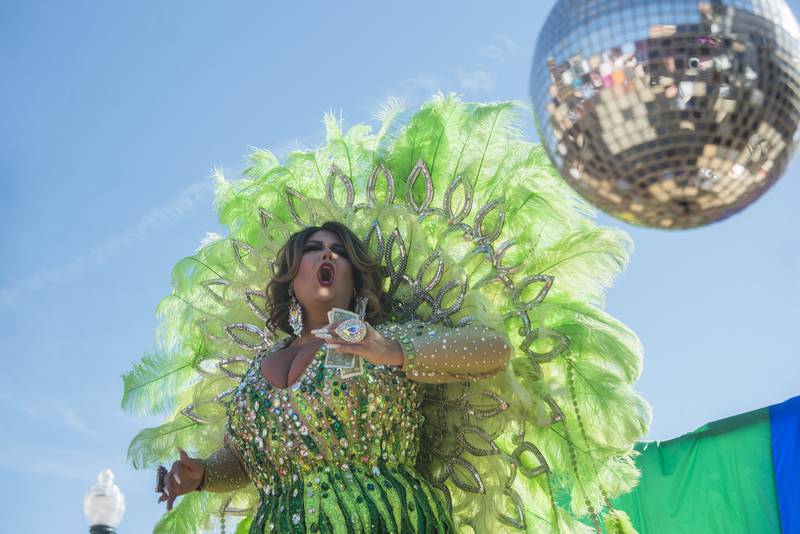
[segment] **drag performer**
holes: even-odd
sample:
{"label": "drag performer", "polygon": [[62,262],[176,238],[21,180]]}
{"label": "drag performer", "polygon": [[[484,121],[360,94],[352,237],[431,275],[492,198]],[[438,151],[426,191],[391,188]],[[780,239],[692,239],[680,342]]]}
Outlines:
{"label": "drag performer", "polygon": [[230,183],[220,177],[216,194],[221,221],[229,228],[229,237],[210,240],[173,270],[174,291],[161,303],[157,353],[145,356],[125,378],[124,408],[137,413],[169,413],[165,424],[138,433],[128,453],[135,466],[150,466],[178,457],[169,470],[159,467],[159,498],[170,510],[155,527],[157,532],[199,532],[217,518],[242,516],[236,532],[557,532],[630,532],[628,520],[610,501],[636,484],[631,448],[649,424],[649,407],[631,387],[641,371],[641,348],[634,334],[602,310],[603,292],[626,262],[631,246],[626,234],[594,225],[591,210],[557,176],[540,147],[524,141],[519,131],[520,108],[516,103],[470,104],[439,95],[408,119],[392,104],[383,111],[378,133],[361,124],[345,132],[328,116],[326,145],[316,151],[291,153],[282,164],[266,150],[253,153],[244,179]]}

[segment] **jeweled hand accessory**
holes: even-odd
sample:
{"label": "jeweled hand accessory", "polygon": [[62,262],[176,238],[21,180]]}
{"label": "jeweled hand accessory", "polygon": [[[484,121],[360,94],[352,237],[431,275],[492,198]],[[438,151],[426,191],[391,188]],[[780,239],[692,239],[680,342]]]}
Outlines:
{"label": "jeweled hand accessory", "polygon": [[335,333],[347,343],[359,343],[366,337],[367,331],[367,327],[364,321],[357,319],[350,319],[345,321],[336,327]]}
{"label": "jeweled hand accessory", "polygon": [[321,339],[328,340],[333,339],[333,337],[329,332],[328,328],[322,328],[318,329],[314,329],[309,332],[316,337]]}
{"label": "jeweled hand accessory", "polygon": [[[352,369],[357,367],[358,356],[341,349],[336,349],[326,346],[326,355],[324,365],[328,368],[343,368]],[[349,310],[334,307],[328,313],[328,317],[329,325],[352,319],[358,319],[357,315]],[[330,331],[329,326],[324,329],[325,333],[321,335],[328,335],[330,340],[334,338]]]}

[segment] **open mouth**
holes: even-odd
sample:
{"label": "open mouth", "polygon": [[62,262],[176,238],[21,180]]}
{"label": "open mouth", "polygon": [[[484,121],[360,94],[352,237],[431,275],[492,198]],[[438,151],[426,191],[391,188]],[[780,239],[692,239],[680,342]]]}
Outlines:
{"label": "open mouth", "polygon": [[317,274],[319,283],[322,287],[327,287],[331,286],[334,280],[335,271],[333,265],[327,263],[323,263],[320,267]]}

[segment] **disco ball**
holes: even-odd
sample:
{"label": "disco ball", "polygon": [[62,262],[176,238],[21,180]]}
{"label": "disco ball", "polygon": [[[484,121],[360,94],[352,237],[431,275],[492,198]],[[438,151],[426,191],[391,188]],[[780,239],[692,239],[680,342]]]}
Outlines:
{"label": "disco ball", "polygon": [[541,140],[563,177],[577,192],[607,213],[634,224],[665,228],[690,228],[710,223],[737,213],[762,195],[782,174],[798,142],[800,108],[800,31],[793,13],[783,0],[722,0],[706,2],[679,0],[559,0],[549,15],[537,42],[532,69],[530,92]]}

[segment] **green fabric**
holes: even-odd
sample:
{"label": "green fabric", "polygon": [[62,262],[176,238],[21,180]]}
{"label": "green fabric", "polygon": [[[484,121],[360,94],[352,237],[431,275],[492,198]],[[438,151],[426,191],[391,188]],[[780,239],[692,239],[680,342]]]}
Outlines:
{"label": "green fabric", "polygon": [[680,533],[703,534],[764,534],[781,532],[777,504],[771,453],[770,423],[768,409],[762,409],[708,424],[696,431],[669,441],[641,443],[637,448],[641,453],[636,462],[642,473],[640,483],[632,492],[618,498],[614,502],[615,506],[627,512],[635,528],[642,534]]}

